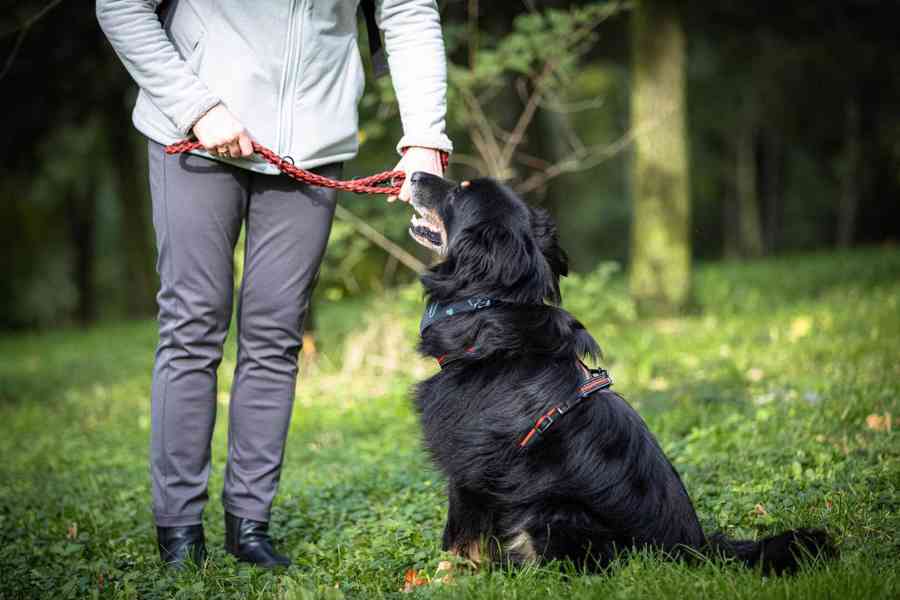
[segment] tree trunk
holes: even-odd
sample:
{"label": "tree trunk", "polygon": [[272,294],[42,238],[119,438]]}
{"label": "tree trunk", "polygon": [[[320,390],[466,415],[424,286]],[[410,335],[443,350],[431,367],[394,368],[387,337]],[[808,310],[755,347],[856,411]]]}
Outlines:
{"label": "tree trunk", "polygon": [[77,191],[70,191],[66,202],[68,223],[73,251],[73,274],[78,294],[75,318],[80,325],[87,325],[94,321],[97,312],[95,287],[94,283],[96,203],[95,186],[90,184],[82,198]]}
{"label": "tree trunk", "polygon": [[858,99],[854,95],[847,104],[845,120],[845,137],[844,162],[842,171],[842,188],[838,210],[837,237],[837,245],[842,248],[848,248],[854,241],[862,177],[860,115]]}
{"label": "tree trunk", "polygon": [[736,190],[739,243],[741,254],[748,257],[758,257],[762,255],[763,250],[757,182],[758,176],[756,150],[756,129],[753,109],[748,106],[744,113],[737,138],[736,159]]}
{"label": "tree trunk", "polygon": [[654,314],[669,314],[681,310],[688,301],[690,289],[690,213],[688,157],[685,117],[685,38],[674,5],[657,0],[637,0],[632,13],[632,68],[633,76],[631,106],[632,127],[643,132],[636,138],[632,173],[633,219],[632,223],[630,289],[642,312]]}
{"label": "tree trunk", "polygon": [[150,223],[150,205],[148,179],[146,167],[146,145],[144,138],[134,135],[130,128],[119,125],[108,128],[113,132],[113,144],[118,154],[116,175],[117,179],[116,191],[120,208],[120,231],[124,262],[124,270],[128,279],[129,291],[126,295],[126,311],[130,317],[146,317],[154,314],[156,310],[155,295],[157,280],[154,267],[155,255]]}
{"label": "tree trunk", "polygon": [[765,206],[764,230],[765,250],[766,254],[775,254],[780,244],[781,223],[783,219],[784,145],[781,135],[778,131],[769,130],[764,133],[762,149],[762,194]]}
{"label": "tree trunk", "polygon": [[723,184],[724,191],[722,195],[723,201],[721,202],[722,214],[722,226],[723,238],[722,249],[723,257],[728,260],[738,260],[741,256],[741,251],[739,242],[738,227],[738,203],[736,197],[736,191],[733,180],[729,176],[727,184]]}

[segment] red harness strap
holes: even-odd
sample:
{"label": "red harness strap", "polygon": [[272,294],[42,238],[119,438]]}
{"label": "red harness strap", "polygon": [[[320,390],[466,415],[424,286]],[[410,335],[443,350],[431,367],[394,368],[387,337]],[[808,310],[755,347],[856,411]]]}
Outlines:
{"label": "red harness strap", "polygon": [[[605,369],[590,369],[579,359],[578,364],[586,378],[578,388],[576,397],[571,401],[553,407],[539,418],[534,425],[518,444],[519,448],[525,448],[542,434],[563,415],[570,411],[587,398],[597,391],[611,387],[613,382],[611,377]],[[448,364],[464,357],[468,354],[476,352],[476,348],[472,346],[462,351],[450,352],[436,357],[436,361],[442,369]]]}
{"label": "red harness strap", "polygon": [[467,354],[475,353],[476,348],[473,346],[468,348],[462,352],[450,352],[440,356],[436,357],[436,361],[441,368],[450,363],[463,357]]}
{"label": "red harness strap", "polygon": [[539,418],[531,429],[520,441],[518,447],[525,448],[542,434],[555,422],[562,416],[597,391],[611,387],[613,382],[607,371],[600,369],[588,369],[582,362],[581,366],[586,372],[587,379],[578,389],[576,398],[571,401],[555,406]]}

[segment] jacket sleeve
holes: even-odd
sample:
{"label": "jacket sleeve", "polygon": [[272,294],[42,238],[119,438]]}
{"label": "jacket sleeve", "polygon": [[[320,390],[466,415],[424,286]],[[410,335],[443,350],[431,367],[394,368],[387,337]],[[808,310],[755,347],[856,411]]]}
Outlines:
{"label": "jacket sleeve", "polygon": [[452,152],[452,143],[446,134],[447,82],[446,58],[438,8],[435,0],[376,0],[376,22],[384,34],[384,40],[392,81],[397,95],[404,134],[397,146],[398,151],[410,146],[420,146]]}
{"label": "jacket sleeve", "polygon": [[152,101],[172,122],[183,135],[188,136],[197,120],[220,101],[189,67],[164,31],[156,13],[160,0],[96,0],[96,15],[100,26],[122,62],[138,86],[147,93]]}

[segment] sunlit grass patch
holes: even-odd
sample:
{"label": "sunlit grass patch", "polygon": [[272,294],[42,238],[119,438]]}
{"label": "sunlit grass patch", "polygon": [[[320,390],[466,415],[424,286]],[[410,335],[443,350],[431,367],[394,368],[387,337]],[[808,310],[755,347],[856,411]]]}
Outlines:
{"label": "sunlit grass patch", "polygon": [[[437,368],[414,354],[421,296],[415,287],[394,292],[373,310],[322,304],[319,324],[342,321],[340,332],[323,331],[320,362],[300,379],[279,496],[273,511],[273,534],[296,564],[279,575],[236,564],[222,549],[222,508],[218,502],[226,447],[227,411],[222,405],[213,445],[213,468],[206,522],[211,561],[198,571],[171,575],[157,564],[150,510],[148,467],[150,374],[156,337],[154,323],[113,324],[90,330],[7,337],[0,347],[0,598],[373,598],[402,596],[406,573],[412,570],[424,584],[411,587],[410,597],[482,598],[893,598],[900,592],[900,445],[897,441],[900,383],[900,251],[866,250],[858,252],[701,267],[697,276],[697,311],[680,319],[642,322],[632,311],[619,273],[584,275],[566,287],[567,303],[597,336],[620,391],[637,405],[684,477],[705,527],[752,538],[801,525],[827,526],[836,536],[842,557],[785,579],[762,578],[758,573],[713,561],[695,567],[661,560],[644,552],[600,576],[577,575],[569,565],[549,565],[521,570],[458,568],[445,582],[437,567],[450,558],[439,550],[445,507],[444,483],[421,449],[419,427],[408,396],[409,385]],[[235,354],[230,346],[220,372],[220,401],[226,404]]]}

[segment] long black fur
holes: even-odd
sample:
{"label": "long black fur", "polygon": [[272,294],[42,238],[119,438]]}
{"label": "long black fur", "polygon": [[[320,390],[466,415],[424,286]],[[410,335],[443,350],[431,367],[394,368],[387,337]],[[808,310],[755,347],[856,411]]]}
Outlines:
{"label": "long black fur", "polygon": [[740,541],[705,535],[680,477],[637,412],[617,393],[605,389],[580,404],[524,450],[517,444],[546,410],[574,398],[583,376],[577,360],[598,355],[599,346],[578,320],[560,307],[559,277],[567,273],[567,260],[551,218],[545,212],[529,208],[509,190],[490,179],[476,180],[464,186],[419,173],[413,180],[414,202],[438,214],[447,231],[446,258],[421,277],[428,300],[447,303],[473,296],[487,296],[510,304],[438,321],[424,332],[419,351],[431,358],[473,349],[415,388],[427,450],[447,477],[449,506],[442,547],[474,558],[522,563],[533,560],[567,559],[590,570],[604,567],[615,555],[633,548],[653,547],[675,557],[724,555],[773,573],[793,571],[803,555],[833,554],[833,547],[825,531],[802,529],[757,541]]}

